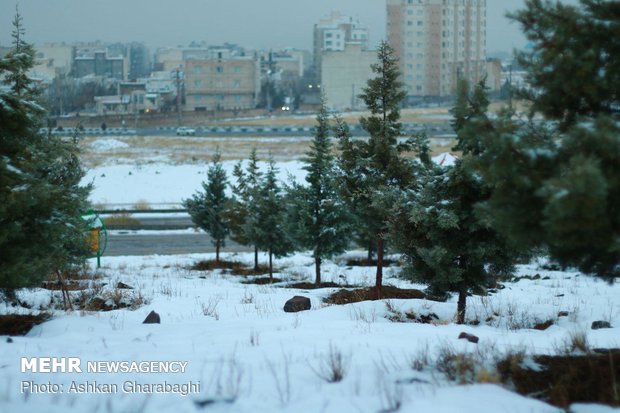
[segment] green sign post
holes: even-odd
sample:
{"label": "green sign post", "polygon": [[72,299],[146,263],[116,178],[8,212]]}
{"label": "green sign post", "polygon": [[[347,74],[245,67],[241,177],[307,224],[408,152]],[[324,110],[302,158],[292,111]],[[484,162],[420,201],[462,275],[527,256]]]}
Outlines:
{"label": "green sign post", "polygon": [[97,258],[97,267],[100,268],[101,264],[101,257],[104,253],[107,247],[107,232],[104,221],[100,217],[95,211],[91,210],[82,215],[82,218],[88,222],[89,228],[88,242],[91,253]]}

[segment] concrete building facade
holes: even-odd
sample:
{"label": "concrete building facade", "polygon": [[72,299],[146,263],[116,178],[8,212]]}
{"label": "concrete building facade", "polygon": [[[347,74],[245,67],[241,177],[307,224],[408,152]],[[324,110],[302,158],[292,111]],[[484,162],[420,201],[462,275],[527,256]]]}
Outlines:
{"label": "concrete building facade", "polygon": [[30,72],[31,77],[45,80],[47,82],[51,82],[57,76],[65,76],[70,73],[75,55],[75,47],[65,44],[58,44],[49,43],[42,45],[35,46],[35,65]]}
{"label": "concrete building facade", "polygon": [[258,60],[252,56],[227,56],[224,51],[213,50],[211,57],[203,59],[191,59],[185,61],[185,90],[186,102],[185,109],[189,111],[251,109],[255,108],[260,90],[260,66]]}
{"label": "concrete building facade", "polygon": [[122,57],[110,57],[105,50],[99,50],[90,55],[76,57],[74,61],[73,73],[74,77],[81,78],[87,76],[99,76],[105,78],[111,78],[119,80],[125,80],[127,72],[126,69],[126,60]]}
{"label": "concrete building facade", "polygon": [[387,0],[387,30],[388,40],[400,61],[400,67],[410,100],[423,97],[442,97],[454,95],[459,78],[466,79],[471,83],[479,82],[487,73],[486,56],[486,0]]}
{"label": "concrete building facade", "polygon": [[365,104],[359,97],[368,80],[374,76],[370,66],[378,61],[376,51],[368,51],[359,43],[347,43],[342,51],[324,51],[322,57],[322,91],[325,95],[328,107],[337,111],[352,110],[360,110],[365,108]]}
{"label": "concrete building facade", "polygon": [[362,49],[366,49],[368,44],[368,29],[362,25],[358,20],[348,16],[345,16],[338,12],[332,12],[329,17],[321,20],[314,25],[313,48],[313,56],[314,66],[316,71],[317,81],[321,83],[321,61],[323,52],[338,51],[344,51],[346,43],[353,42],[361,44]]}

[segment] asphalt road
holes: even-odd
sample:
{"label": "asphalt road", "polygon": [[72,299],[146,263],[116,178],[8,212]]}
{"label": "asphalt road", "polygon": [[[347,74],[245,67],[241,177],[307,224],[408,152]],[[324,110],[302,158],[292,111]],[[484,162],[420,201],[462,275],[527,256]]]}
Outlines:
{"label": "asphalt road", "polygon": [[[114,234],[109,234],[107,246],[104,256],[169,255],[178,254],[201,253],[215,253],[215,248],[208,234],[200,233],[168,234],[158,231],[153,234],[149,234],[143,231],[137,234],[130,231],[122,234],[115,230]],[[249,248],[230,241],[226,241],[226,247],[221,249],[221,252],[248,252],[253,251]]]}
{"label": "asphalt road", "polygon": [[[163,255],[197,253],[208,253],[215,252],[215,248],[210,237],[202,232],[194,232],[187,229],[194,227],[189,215],[181,214],[147,214],[139,213],[131,217],[139,223],[123,227],[108,225],[108,238],[107,247],[103,256],[143,255]],[[222,252],[239,252],[252,251],[248,248],[227,239],[226,246],[221,249]]]}

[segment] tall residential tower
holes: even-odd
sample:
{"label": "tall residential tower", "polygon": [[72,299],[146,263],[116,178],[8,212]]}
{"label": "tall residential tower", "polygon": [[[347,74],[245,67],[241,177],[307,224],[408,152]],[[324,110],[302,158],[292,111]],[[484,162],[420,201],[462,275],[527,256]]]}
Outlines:
{"label": "tall residential tower", "polygon": [[458,79],[467,79],[472,83],[479,82],[486,74],[486,0],[387,0],[387,24],[388,40],[400,61],[400,67],[409,98],[413,100],[424,97],[440,97],[454,95]]}

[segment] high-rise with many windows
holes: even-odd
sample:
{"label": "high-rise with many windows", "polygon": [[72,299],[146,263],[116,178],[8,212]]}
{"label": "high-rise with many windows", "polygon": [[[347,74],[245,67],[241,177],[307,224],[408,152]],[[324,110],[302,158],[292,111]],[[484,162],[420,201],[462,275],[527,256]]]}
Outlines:
{"label": "high-rise with many windows", "polygon": [[486,0],[387,0],[387,28],[388,40],[400,61],[400,67],[408,95],[412,99],[424,97],[449,96],[454,94],[458,79],[467,79],[472,83],[479,82],[486,74]]}

